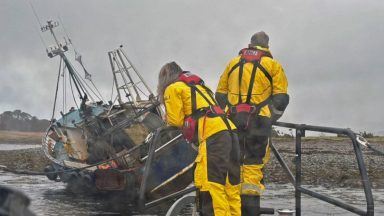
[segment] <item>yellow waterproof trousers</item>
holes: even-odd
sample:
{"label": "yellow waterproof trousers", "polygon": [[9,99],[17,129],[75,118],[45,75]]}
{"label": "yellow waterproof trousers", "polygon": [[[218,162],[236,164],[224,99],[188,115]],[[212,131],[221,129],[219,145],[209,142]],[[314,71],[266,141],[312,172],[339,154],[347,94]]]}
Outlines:
{"label": "yellow waterproof trousers", "polygon": [[213,135],[205,141],[201,142],[199,146],[199,152],[195,161],[196,165],[194,177],[194,181],[195,185],[199,190],[198,196],[201,212],[203,216],[207,215],[224,216],[241,216],[240,184],[240,174],[239,153],[239,149],[237,140],[237,136],[233,139],[228,131],[223,131]]}
{"label": "yellow waterproof trousers", "polygon": [[241,169],[241,194],[244,195],[250,195],[261,196],[261,195],[265,189],[265,187],[263,183],[263,168],[265,164],[269,161],[270,155],[270,149],[268,144],[267,146],[265,155],[262,160],[263,164],[242,164]]}

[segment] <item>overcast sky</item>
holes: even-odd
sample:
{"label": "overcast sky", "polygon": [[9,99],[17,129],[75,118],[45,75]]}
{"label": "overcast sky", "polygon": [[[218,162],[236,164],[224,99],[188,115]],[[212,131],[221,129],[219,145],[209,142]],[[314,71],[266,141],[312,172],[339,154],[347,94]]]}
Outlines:
{"label": "overcast sky", "polygon": [[[289,92],[291,100],[282,121],[340,127],[349,127],[358,131],[365,130],[376,132],[384,130],[384,89],[383,80],[384,20],[384,1],[380,0],[365,1],[359,0],[329,0],[251,1],[163,0],[140,0],[134,1],[118,0],[69,0],[64,1],[52,0],[31,0],[42,22],[51,19],[57,20],[60,15],[66,29],[79,52],[83,55],[83,60],[88,70],[92,73],[94,81],[106,97],[111,93],[112,76],[107,56],[107,52],[123,44],[127,53],[138,69],[147,79],[151,87],[155,89],[158,71],[164,63],[175,60],[185,69],[200,74],[214,90],[220,75],[228,62],[239,50],[247,45],[252,34],[262,29],[270,35],[270,48],[275,58],[279,60],[285,69],[289,82]],[[0,43],[0,111],[19,109],[42,118],[49,118],[51,114],[55,85],[59,62],[58,58],[50,59],[46,56],[45,49],[39,37],[39,26],[29,4],[29,0],[0,0],[0,24],[1,28]],[[46,44],[51,44],[49,35],[43,35]]]}

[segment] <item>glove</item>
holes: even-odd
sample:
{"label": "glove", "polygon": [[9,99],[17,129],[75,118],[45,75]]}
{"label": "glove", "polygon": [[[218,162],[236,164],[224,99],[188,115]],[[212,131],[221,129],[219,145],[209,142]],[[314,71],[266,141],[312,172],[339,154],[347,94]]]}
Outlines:
{"label": "glove", "polygon": [[290,95],[281,93],[279,94],[273,95],[272,102],[273,103],[269,106],[271,113],[271,117],[272,123],[274,123],[283,115],[284,111],[289,103],[289,96]]}
{"label": "glove", "polygon": [[220,107],[224,110],[228,103],[227,94],[221,93],[216,92],[215,97],[215,98],[217,101]]}
{"label": "glove", "polygon": [[284,111],[281,111],[275,108],[274,105],[270,105],[270,108],[269,106],[271,113],[271,119],[272,123],[274,123],[283,115]]}

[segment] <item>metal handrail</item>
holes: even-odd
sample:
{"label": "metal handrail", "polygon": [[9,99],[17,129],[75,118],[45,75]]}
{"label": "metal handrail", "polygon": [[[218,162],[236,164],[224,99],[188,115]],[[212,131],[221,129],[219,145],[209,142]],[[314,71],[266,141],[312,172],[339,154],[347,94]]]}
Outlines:
{"label": "metal handrail", "polygon": [[167,126],[164,126],[157,129],[156,130],[151,140],[150,139],[148,154],[141,159],[142,162],[146,161],[145,162],[141,185],[140,184],[139,195],[138,205],[140,212],[146,209],[168,200],[169,199],[178,197],[190,192],[197,188],[193,187],[183,190],[174,193],[159,199],[153,201],[149,203],[146,203],[146,199],[147,183],[149,177],[150,171],[150,167],[156,154],[164,148],[166,147],[168,148],[178,143],[174,141],[176,141],[182,137],[182,133],[177,135],[166,143],[158,148],[156,148],[158,143],[160,140],[160,132]]}
{"label": "metal handrail", "polygon": [[[356,214],[360,215],[373,216],[374,214],[374,204],[370,181],[368,177],[366,168],[364,163],[362,151],[356,138],[356,134],[352,130],[348,129],[328,127],[299,124],[281,122],[277,122],[273,124],[276,126],[294,129],[296,130],[296,138],[295,136],[296,144],[295,151],[296,155],[295,166],[296,164],[295,177],[281,156],[278,151],[271,142],[271,147],[273,152],[284,169],[289,176],[290,181],[292,182],[295,188],[295,198],[296,216],[301,216],[301,193],[303,193],[313,197],[324,201],[339,207]],[[342,134],[350,138],[352,142],[362,181],[366,199],[367,207],[366,211],[351,205],[308,189],[301,187],[301,180],[302,173],[301,166],[301,138],[305,136],[305,131],[311,131],[329,133],[338,134]]]}
{"label": "metal handrail", "polygon": [[[275,147],[271,141],[270,145],[272,150],[281,165],[289,177],[290,182],[295,186],[295,194],[296,216],[301,216],[301,195],[302,193],[324,201],[339,207],[356,214],[361,215],[374,216],[374,205],[371,187],[371,183],[368,177],[366,168],[364,162],[362,152],[355,133],[350,129],[316,126],[311,125],[287,123],[283,122],[277,122],[273,125],[281,127],[296,129],[296,149],[295,147],[296,157],[295,163],[296,167],[295,174],[294,176],[279,152]],[[305,131],[311,131],[329,133],[338,134],[342,134],[350,138],[352,142],[358,165],[364,189],[367,205],[367,210],[365,211],[354,206],[305,188],[301,186],[301,178],[302,174],[301,167],[301,138],[305,136]],[[146,186],[145,182],[140,189],[140,196],[139,201],[141,209],[148,208],[163,202],[163,201],[183,195],[193,190],[193,188],[189,188],[175,193],[149,203],[145,203],[144,193]],[[146,161],[146,168],[150,165],[153,157],[156,153],[156,149],[154,144],[157,138],[154,138],[147,157],[145,157]],[[167,144],[173,144],[174,139]],[[144,179],[146,179],[148,175],[144,175]],[[159,130],[155,133],[158,134]]]}

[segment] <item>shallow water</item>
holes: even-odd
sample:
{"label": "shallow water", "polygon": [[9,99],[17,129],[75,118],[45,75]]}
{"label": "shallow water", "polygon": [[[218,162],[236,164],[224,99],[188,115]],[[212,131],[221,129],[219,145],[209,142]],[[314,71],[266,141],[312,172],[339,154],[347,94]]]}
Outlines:
{"label": "shallow water", "polygon": [[[288,184],[281,185],[277,184],[269,184],[260,205],[267,207],[272,207],[276,209],[286,208],[295,209],[294,189],[292,185]],[[366,211],[365,193],[364,195],[363,189],[349,188],[334,188],[330,189],[319,186],[305,186],[305,188],[331,197],[352,205]],[[316,216],[325,215],[357,215],[350,212],[317,199],[306,195],[302,195],[301,202],[302,202],[301,211],[302,215],[312,215]],[[375,210],[375,215],[384,215],[384,189],[375,189],[373,191]]]}
{"label": "shallow water", "polygon": [[31,144],[0,144],[0,150],[6,150],[4,151],[11,150],[18,150],[22,149],[37,148],[41,147],[41,145]]}
{"label": "shallow water", "polygon": [[119,215],[130,210],[128,205],[121,204],[120,209],[117,209],[108,202],[103,202],[103,197],[101,196],[97,197],[88,195],[84,195],[72,194],[65,189],[65,184],[60,182],[53,182],[49,180],[44,176],[37,176],[17,175],[0,171],[0,184],[12,187],[25,193],[31,200],[30,208],[37,215],[115,215]]}
{"label": "shallow water", "polygon": [[[119,197],[119,202],[112,202],[104,196],[77,195],[67,192],[63,183],[49,181],[45,176],[35,176],[17,175],[0,171],[0,184],[10,186],[19,189],[29,196],[32,202],[30,208],[38,215],[69,215],[73,216],[82,215],[139,215],[134,210],[132,206],[124,202],[124,197]],[[261,202],[263,207],[286,208],[294,209],[294,191],[292,185],[286,185],[268,184],[266,192]],[[316,199],[303,195],[302,200],[302,215],[355,215],[353,214]],[[342,188],[328,189],[321,187],[312,187],[311,189],[321,193],[326,193],[335,197],[342,199],[351,204],[358,205],[361,209],[365,209],[364,204],[364,195],[362,191],[358,189]],[[384,215],[384,189],[374,190],[375,208],[375,215]],[[165,214],[163,210],[154,209],[151,213],[144,214],[159,215]]]}

